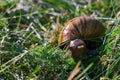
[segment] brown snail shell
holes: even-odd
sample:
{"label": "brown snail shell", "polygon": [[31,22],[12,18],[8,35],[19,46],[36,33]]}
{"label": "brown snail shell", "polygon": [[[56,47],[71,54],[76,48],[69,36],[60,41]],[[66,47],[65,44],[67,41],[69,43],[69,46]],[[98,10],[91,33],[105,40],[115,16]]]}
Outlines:
{"label": "brown snail shell", "polygon": [[80,39],[84,41],[86,45],[87,46],[88,46],[87,48],[93,44],[95,44],[96,47],[96,41],[102,41],[101,39],[101,35],[102,37],[105,33],[106,29],[103,25],[102,23],[95,19],[90,17],[77,17],[75,18],[74,18],[70,20],[66,23],[64,27],[60,33],[58,41],[58,45],[59,45],[61,49],[63,49],[69,46],[71,41],[76,39]]}

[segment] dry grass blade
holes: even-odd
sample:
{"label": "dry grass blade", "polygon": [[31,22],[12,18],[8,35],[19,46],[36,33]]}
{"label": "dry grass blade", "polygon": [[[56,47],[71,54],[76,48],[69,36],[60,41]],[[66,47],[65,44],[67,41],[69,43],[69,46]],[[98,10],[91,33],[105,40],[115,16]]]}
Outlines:
{"label": "dry grass blade", "polygon": [[79,61],[76,66],[71,73],[67,80],[72,80],[78,73],[81,69],[80,65],[81,63],[81,61]]}
{"label": "dry grass blade", "polygon": [[82,71],[83,72],[79,74],[75,79],[76,80],[80,79],[81,76],[82,78],[83,74],[85,74],[93,65],[93,63],[91,63],[87,68]]}
{"label": "dry grass blade", "polygon": [[7,69],[13,64],[19,60],[26,54],[29,52],[27,51],[25,51],[25,52],[13,58],[7,62],[0,66],[1,67],[0,72],[1,73]]}

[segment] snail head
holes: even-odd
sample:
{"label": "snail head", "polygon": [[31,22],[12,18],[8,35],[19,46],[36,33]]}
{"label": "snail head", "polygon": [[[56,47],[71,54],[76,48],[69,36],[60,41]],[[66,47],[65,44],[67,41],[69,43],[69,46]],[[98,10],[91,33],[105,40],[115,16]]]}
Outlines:
{"label": "snail head", "polygon": [[72,40],[70,43],[69,48],[72,53],[71,56],[71,57],[75,58],[73,57],[79,57],[85,54],[87,50],[86,45],[84,41],[79,39],[74,39],[76,40]]}

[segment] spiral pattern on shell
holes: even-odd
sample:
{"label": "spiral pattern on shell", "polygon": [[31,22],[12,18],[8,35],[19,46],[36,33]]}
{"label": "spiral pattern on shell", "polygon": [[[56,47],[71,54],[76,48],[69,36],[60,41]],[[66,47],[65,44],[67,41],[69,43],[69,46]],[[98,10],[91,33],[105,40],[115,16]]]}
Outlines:
{"label": "spiral pattern on shell", "polygon": [[61,49],[65,48],[66,44],[68,44],[70,41],[78,38],[79,39],[97,39],[95,40],[99,39],[100,41],[100,37],[105,34],[106,29],[103,25],[102,23],[95,19],[90,17],[78,17],[74,18],[70,20],[66,23],[64,27],[60,33],[58,41],[58,43]]}

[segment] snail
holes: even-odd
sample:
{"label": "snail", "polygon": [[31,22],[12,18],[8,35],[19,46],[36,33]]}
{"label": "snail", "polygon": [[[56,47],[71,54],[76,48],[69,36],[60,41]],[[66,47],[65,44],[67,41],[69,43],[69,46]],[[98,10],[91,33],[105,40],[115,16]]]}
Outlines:
{"label": "snail", "polygon": [[85,16],[83,17],[76,17],[68,21],[63,28],[60,33],[58,41],[58,44],[61,49],[68,49],[72,52],[71,57],[73,57],[73,58],[81,56],[85,54],[89,54],[91,55],[95,54],[97,49],[103,41],[102,37],[106,34],[105,33],[106,29],[104,25],[96,19],[89,17]]}

